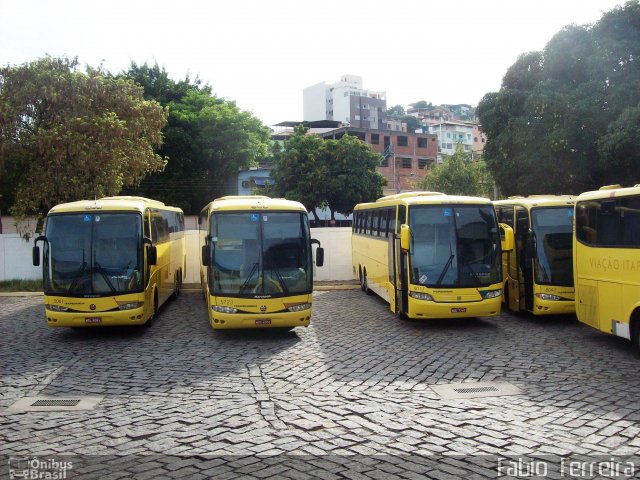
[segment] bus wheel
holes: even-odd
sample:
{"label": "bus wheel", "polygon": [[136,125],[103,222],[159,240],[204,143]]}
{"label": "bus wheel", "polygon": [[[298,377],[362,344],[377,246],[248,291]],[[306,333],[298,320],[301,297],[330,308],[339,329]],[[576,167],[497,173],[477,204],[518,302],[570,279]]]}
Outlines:
{"label": "bus wheel", "polygon": [[363,292],[364,290],[363,276],[362,269],[363,268],[359,267],[359,277],[360,287]]}
{"label": "bus wheel", "polygon": [[174,298],[178,298],[181,293],[182,279],[183,278],[179,270],[176,274],[174,288]]}
{"label": "bus wheel", "polygon": [[631,326],[631,340],[636,349],[640,350],[640,312],[636,312],[632,317]]}
{"label": "bus wheel", "polygon": [[365,272],[362,277],[361,287],[364,292],[368,295],[370,295],[373,293],[372,290],[369,289],[368,284],[366,273],[367,272]]}
{"label": "bus wheel", "polygon": [[154,290],[152,309],[152,313],[151,315],[144,324],[144,327],[149,328],[152,326],[155,320],[157,314],[158,308],[158,299],[157,290]]}

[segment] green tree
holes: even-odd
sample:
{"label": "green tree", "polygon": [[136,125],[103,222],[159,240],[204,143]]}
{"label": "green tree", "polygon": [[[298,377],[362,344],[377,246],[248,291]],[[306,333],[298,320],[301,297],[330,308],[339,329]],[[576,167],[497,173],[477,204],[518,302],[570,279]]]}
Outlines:
{"label": "green tree", "polygon": [[337,140],[324,140],[325,160],[328,166],[326,177],[322,181],[326,190],[326,202],[331,212],[331,221],[335,220],[335,212],[345,215],[350,214],[356,204],[373,201],[382,196],[382,189],[387,183],[385,178],[376,170],[382,160],[382,156],[372,150],[370,146],[354,136],[346,135]]}
{"label": "green tree", "polygon": [[353,136],[345,135],[337,140],[324,140],[314,135],[306,135],[307,129],[298,125],[294,130],[294,135],[285,142],[283,151],[279,160],[275,162],[270,174],[275,183],[267,188],[266,193],[299,201],[318,219],[315,209],[327,207],[331,210],[331,219],[334,220],[336,212],[348,215],[357,203],[376,200],[382,193],[382,188],[387,182],[377,170],[382,157],[371,150],[370,146]]}
{"label": "green tree", "polygon": [[432,108],[433,106],[431,102],[428,102],[424,100],[421,100],[414,103],[411,103],[410,106],[417,109],[420,108]]}
{"label": "green tree", "polygon": [[427,174],[419,185],[423,189],[429,191],[437,191],[452,195],[463,195],[492,197],[493,183],[483,160],[471,160],[471,154],[464,151],[462,144],[458,143],[454,154],[450,156],[445,156],[443,163],[432,168]]}
{"label": "green tree", "polygon": [[398,104],[387,109],[386,114],[388,118],[391,118],[395,120],[400,120],[405,114],[405,108]]}
{"label": "green tree", "polygon": [[87,67],[85,72],[78,71],[76,59],[46,57],[20,66],[0,68],[0,154],[3,200],[11,206],[10,212],[18,218],[33,215],[41,219],[51,207],[58,203],[97,196],[118,194],[123,187],[137,184],[150,172],[161,171],[165,164],[164,159],[153,151],[162,144],[161,130],[166,123],[167,113],[157,102],[144,99],[142,89],[129,80],[108,78],[102,70]]}
{"label": "green tree", "polygon": [[502,192],[507,195],[529,193],[577,193],[596,188],[603,183],[638,182],[638,155],[634,156],[632,126],[624,123],[638,121],[633,109],[640,104],[640,3],[634,0],[607,13],[593,26],[567,26],[555,35],[541,52],[523,54],[505,74],[500,91],[487,94],[479,104],[477,112],[487,139],[484,154],[488,167]]}
{"label": "green tree", "polygon": [[327,203],[323,185],[321,179],[326,178],[328,170],[323,150],[324,140],[314,135],[306,135],[308,129],[301,125],[294,127],[294,134],[285,143],[280,157],[276,159],[270,174],[275,183],[265,188],[265,194],[282,197],[301,202],[314,217],[317,221],[318,219],[315,209],[325,207]]}
{"label": "green tree", "polygon": [[163,67],[132,64],[129,70],[121,75],[133,79],[143,86],[148,97],[156,99],[170,110],[168,123],[163,132],[165,141],[159,153],[169,161],[164,171],[149,176],[139,187],[128,192],[152,197],[180,207],[188,213],[196,213],[212,199],[228,193],[228,180],[240,169],[244,169],[257,164],[257,160],[266,157],[270,138],[270,131],[253,115],[238,108],[235,102],[218,98],[212,94],[210,86],[204,85],[197,79],[192,83],[188,77],[179,81],[171,80]]}
{"label": "green tree", "polygon": [[421,128],[421,124],[417,117],[415,117],[411,115],[406,115],[401,118],[401,121],[407,125],[407,132],[415,133],[416,129],[417,129]]}

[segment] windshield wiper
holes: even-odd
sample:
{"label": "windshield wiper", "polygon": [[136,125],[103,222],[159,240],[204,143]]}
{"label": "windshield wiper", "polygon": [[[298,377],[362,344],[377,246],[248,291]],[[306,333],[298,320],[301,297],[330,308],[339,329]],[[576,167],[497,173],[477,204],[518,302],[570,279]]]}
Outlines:
{"label": "windshield wiper", "polygon": [[289,293],[288,287],[287,286],[278,268],[275,267],[271,269],[274,271],[280,284],[282,288],[284,293]]}
{"label": "windshield wiper", "polygon": [[436,285],[440,285],[450,266],[454,257],[456,255],[452,253],[449,258],[443,269],[436,282]]}
{"label": "windshield wiper", "polygon": [[[69,286],[66,293],[68,296],[73,291],[76,286],[78,282],[87,272],[86,268],[88,264],[83,260],[83,261],[77,274]],[[84,251],[83,253],[83,257],[84,259]]]}
{"label": "windshield wiper", "polygon": [[258,268],[259,264],[259,262],[255,262],[247,278],[243,284],[240,289],[241,292],[245,290],[247,287],[251,279],[256,272]]}
{"label": "windshield wiper", "polygon": [[108,286],[114,294],[116,292],[116,288],[115,288],[105,272],[98,262],[94,262],[94,266],[91,270],[92,273],[95,272],[99,273],[103,278]]}

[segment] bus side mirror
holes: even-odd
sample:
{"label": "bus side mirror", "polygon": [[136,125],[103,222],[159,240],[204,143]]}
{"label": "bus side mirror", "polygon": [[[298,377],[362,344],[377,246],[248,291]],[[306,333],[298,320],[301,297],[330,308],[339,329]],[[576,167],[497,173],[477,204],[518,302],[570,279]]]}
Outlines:
{"label": "bus side mirror", "polygon": [[202,261],[202,265],[206,267],[211,265],[211,253],[209,244],[206,244],[202,246],[202,252],[201,257]]}
{"label": "bus side mirror", "polygon": [[38,236],[34,241],[34,246],[32,250],[32,260],[33,266],[40,266],[40,249],[37,245],[38,240],[39,241],[45,241],[47,237],[43,236]]}
{"label": "bus side mirror", "polygon": [[311,239],[310,241],[311,245],[315,245],[314,244],[318,245],[318,247],[316,251],[316,259],[315,263],[317,267],[319,267],[323,266],[324,262],[324,250],[321,246],[321,244],[319,240],[315,239]]}
{"label": "bus side mirror", "polygon": [[400,241],[401,249],[407,253],[410,249],[411,231],[409,226],[406,224],[402,224],[400,234]]}
{"label": "bus side mirror", "polygon": [[515,243],[513,229],[509,225],[501,223],[499,226],[500,235],[501,243],[501,248],[503,252],[513,251]]}
{"label": "bus side mirror", "polygon": [[147,261],[148,265],[156,265],[157,263],[157,247],[152,245],[147,248]]}

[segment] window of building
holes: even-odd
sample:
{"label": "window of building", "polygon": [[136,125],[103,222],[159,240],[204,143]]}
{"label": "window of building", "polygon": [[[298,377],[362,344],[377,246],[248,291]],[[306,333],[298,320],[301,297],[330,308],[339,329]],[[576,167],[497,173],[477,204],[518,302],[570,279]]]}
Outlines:
{"label": "window of building", "polygon": [[360,115],[355,115],[354,118],[355,116],[355,120],[360,120]]}
{"label": "window of building", "polygon": [[390,137],[388,136],[384,136],[384,146],[386,150],[386,147],[390,146]]}
{"label": "window of building", "polygon": [[427,159],[418,159],[418,165],[419,169],[425,169],[427,164]]}
{"label": "window of building", "polygon": [[250,182],[247,180],[243,180],[241,184],[243,188],[250,188]]}
{"label": "window of building", "polygon": [[410,158],[402,158],[402,168],[409,168],[409,170],[412,166],[412,159]]}
{"label": "window of building", "polygon": [[388,157],[384,157],[380,165],[382,167],[388,167]]}
{"label": "window of building", "polygon": [[398,136],[397,139],[397,145],[400,146],[408,146],[408,137],[406,136]]}
{"label": "window of building", "polygon": [[451,133],[449,132],[447,132],[447,138],[451,138]]}
{"label": "window of building", "polygon": [[379,134],[371,134],[371,144],[379,144]]}
{"label": "window of building", "polygon": [[427,146],[427,138],[420,138],[420,136],[417,140],[417,144],[418,148],[426,148]]}

